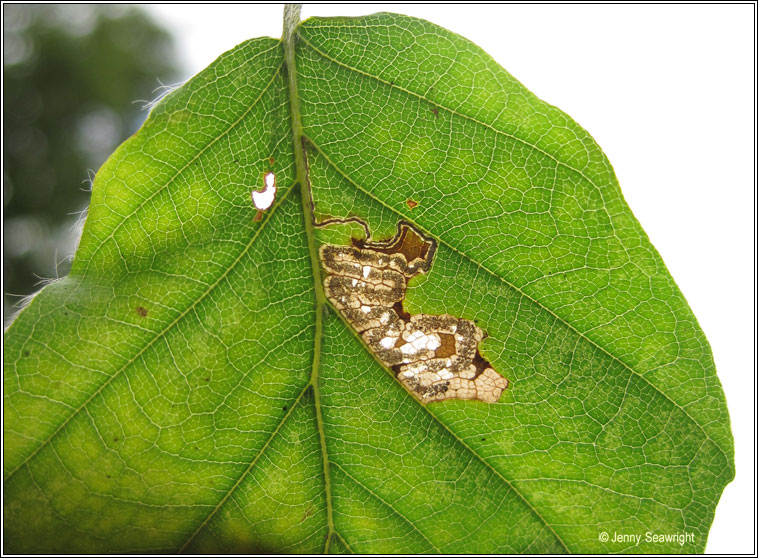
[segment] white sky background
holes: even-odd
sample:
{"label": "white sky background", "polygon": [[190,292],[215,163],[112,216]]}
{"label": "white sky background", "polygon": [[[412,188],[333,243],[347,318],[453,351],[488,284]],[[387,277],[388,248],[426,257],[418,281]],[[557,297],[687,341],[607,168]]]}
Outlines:
{"label": "white sky background", "polygon": [[[683,292],[711,344],[718,372],[726,393],[736,445],[737,477],[726,489],[718,507],[707,547],[708,553],[752,553],[755,528],[754,502],[755,392],[754,351],[755,270],[754,219],[755,81],[754,5],[610,5],[480,5],[476,6],[398,5],[305,5],[301,16],[358,15],[390,10],[427,19],[474,41],[540,98],[563,109],[592,134],[613,164],[626,199]],[[144,5],[145,9],[174,33],[189,76],[201,70],[223,52],[251,37],[281,35],[282,5]]]}

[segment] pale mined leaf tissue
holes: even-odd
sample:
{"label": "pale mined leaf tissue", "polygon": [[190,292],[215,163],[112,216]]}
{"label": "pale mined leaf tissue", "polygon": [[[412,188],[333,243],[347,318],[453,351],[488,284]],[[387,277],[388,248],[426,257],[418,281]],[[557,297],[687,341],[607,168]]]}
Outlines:
{"label": "pale mined leaf tissue", "polygon": [[320,249],[321,260],[328,273],[324,281],[325,290],[329,299],[364,340],[374,355],[384,364],[394,370],[399,381],[424,403],[448,399],[477,399],[488,403],[496,402],[509,383],[479,354],[478,345],[483,338],[483,331],[472,321],[448,315],[407,314],[402,307],[407,281],[415,275],[430,270],[436,250],[435,242],[421,233],[408,223],[400,223],[395,237],[385,242],[365,242],[360,246],[323,245]]}

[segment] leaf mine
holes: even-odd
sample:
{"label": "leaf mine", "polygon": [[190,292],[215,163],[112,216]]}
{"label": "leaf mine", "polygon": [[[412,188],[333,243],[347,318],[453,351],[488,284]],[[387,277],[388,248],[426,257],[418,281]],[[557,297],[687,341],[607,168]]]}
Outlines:
{"label": "leaf mine", "polygon": [[417,274],[430,271],[436,249],[436,241],[426,237],[409,223],[400,222],[395,237],[385,242],[354,241],[352,246],[324,244],[318,253],[326,273],[324,284],[326,296],[348,322],[363,338],[371,352],[386,366],[394,371],[398,380],[422,403],[453,399],[476,400],[491,403],[497,402],[508,383],[479,352],[478,345],[486,334],[472,321],[448,315],[409,314],[402,309],[408,280]]}

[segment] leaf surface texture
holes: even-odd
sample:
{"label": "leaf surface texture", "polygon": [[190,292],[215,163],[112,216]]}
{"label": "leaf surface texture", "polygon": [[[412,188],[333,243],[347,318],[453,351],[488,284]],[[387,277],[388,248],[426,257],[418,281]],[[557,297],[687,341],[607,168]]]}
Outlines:
{"label": "leaf surface texture", "polygon": [[[296,42],[296,75],[289,75],[281,41],[255,38],[234,48],[157,105],[141,130],[117,150],[96,176],[89,215],[70,275],[47,286],[14,322],[5,335],[5,543],[7,552],[260,552],[337,553],[702,552],[720,493],[734,475],[733,444],[726,405],[707,342],[684,298],[622,196],[610,164],[589,134],[558,109],[542,102],[471,42],[432,24],[404,16],[380,14],[362,18],[309,19],[300,25]],[[404,306],[412,313],[449,314],[475,321],[487,334],[481,352],[511,384],[496,405],[461,400],[421,405],[385,370],[331,306],[320,304],[311,259],[320,243],[345,244],[365,231],[356,220],[364,221],[375,238],[390,238],[400,220],[409,221],[439,242],[431,272],[410,282]],[[288,81],[295,77],[309,181],[298,180]],[[686,544],[645,542],[635,545],[600,541],[599,533],[694,533]],[[277,200],[258,220],[250,198],[269,170],[276,174]],[[350,218],[355,220],[308,230],[306,226],[309,186],[316,222]]]}

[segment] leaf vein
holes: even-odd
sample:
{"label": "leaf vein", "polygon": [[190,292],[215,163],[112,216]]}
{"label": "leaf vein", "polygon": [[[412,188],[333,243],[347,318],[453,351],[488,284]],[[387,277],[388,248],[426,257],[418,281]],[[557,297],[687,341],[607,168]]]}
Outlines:
{"label": "leaf vein", "polygon": [[42,449],[48,445],[55,436],[92,401],[118,376],[135,362],[157,341],[164,338],[169,331],[187,315],[221,283],[237,265],[252,246],[274,214],[276,209],[282,204],[294,187],[294,182],[288,188],[273,207],[268,211],[268,215],[255,232],[248,243],[236,258],[214,283],[180,314],[176,317],[162,330],[141,349],[117,370],[59,425],[57,429],[46,439],[27,457],[5,477],[6,484],[13,475],[38,454]]}
{"label": "leaf vein", "polygon": [[195,537],[221,508],[234,492],[240,485],[245,477],[250,473],[269,446],[272,441],[280,431],[304,396],[310,386],[306,384],[289,408],[281,420],[274,429],[269,437],[247,467],[232,486],[218,503],[179,549],[177,553],[182,553]]}
{"label": "leaf vein", "polygon": [[[123,216],[121,220],[115,225],[108,236],[101,240],[91,253],[82,274],[86,273],[95,256],[109,240],[113,239],[116,233],[123,225],[152,199],[171,185],[178,177],[207,151],[236,127],[249,114],[262,98],[275,81],[283,66],[283,61],[273,73],[271,78],[258,96],[239,118],[230,124],[227,129],[223,131],[202,148],[167,180],[165,184],[158,188],[147,197],[142,200],[129,214]],[[260,54],[264,54],[268,52],[274,48],[272,48]]]}
{"label": "leaf vein", "polygon": [[332,464],[337,468],[352,481],[375,498],[399,517],[406,523],[430,545],[436,552],[441,553],[442,551],[409,519],[376,493],[348,472],[336,462]]}
{"label": "leaf vein", "polygon": [[579,169],[568,164],[555,157],[555,156],[532,143],[511,133],[506,132],[476,118],[431,100],[420,94],[400,86],[395,83],[387,81],[380,77],[368,73],[337,60],[322,51],[311,43],[306,39],[299,35],[299,39],[310,48],[324,58],[339,66],[358,74],[371,79],[433,105],[438,109],[442,109],[454,115],[488,129],[497,134],[503,136],[520,143],[540,153],[555,162],[557,166],[562,166],[577,173],[592,186],[600,190],[594,182]]}
{"label": "leaf vein", "polygon": [[639,377],[650,386],[666,400],[683,413],[693,423],[700,429],[704,436],[716,446],[729,462],[727,453],[720,445],[713,440],[701,424],[693,418],[685,408],[670,397],[641,373],[636,371],[628,364],[605,348],[546,306],[500,275],[496,273],[453,245],[420,226],[413,220],[412,216],[407,215],[378,198],[368,190],[358,184],[342,169],[314,142],[308,137],[309,144],[342,176],[358,190],[403,219],[414,223],[427,234],[435,239],[441,244],[445,246],[515,291],[547,312],[557,320],[601,352],[620,364],[631,373]]}

